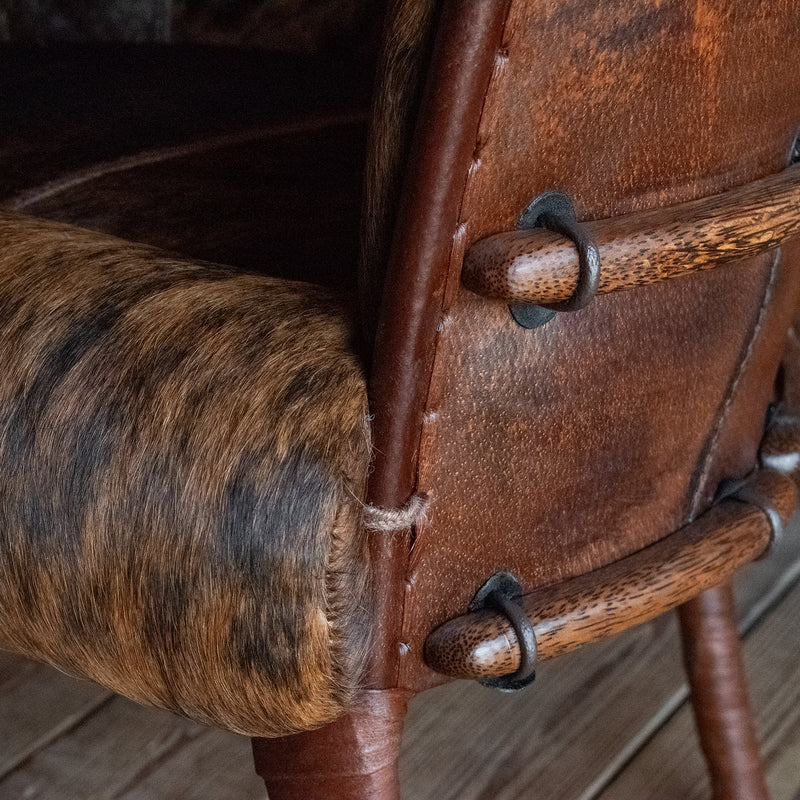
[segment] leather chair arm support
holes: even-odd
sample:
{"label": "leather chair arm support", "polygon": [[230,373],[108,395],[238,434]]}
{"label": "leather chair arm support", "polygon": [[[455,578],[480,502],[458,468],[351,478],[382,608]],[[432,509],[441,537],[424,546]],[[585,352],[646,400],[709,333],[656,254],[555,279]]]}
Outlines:
{"label": "leather chair arm support", "polygon": [[[585,223],[582,227],[597,246],[601,265],[598,293],[620,291],[714,267],[726,262],[754,256],[776,247],[800,231],[800,164],[728,192],[662,209]],[[496,234],[480,241],[469,249],[464,262],[462,281],[467,288],[481,295],[516,303],[531,303],[546,306],[564,301],[572,296],[578,282],[579,262],[575,245],[564,235],[540,228]]]}
{"label": "leather chair arm support", "polygon": [[[670,536],[630,556],[595,571],[521,597],[517,600],[535,630],[539,660],[564,654],[584,644],[609,636],[651,619],[683,603],[704,590],[725,582],[743,565],[760,556],[770,544],[774,528],[763,508],[730,496],[715,505],[701,517]],[[452,678],[485,680],[514,673],[520,662],[520,649],[513,626],[503,614],[487,608],[448,621],[430,634],[425,645],[425,661],[433,669]],[[785,523],[792,516],[797,500],[797,488],[791,479],[770,469],[756,472],[745,484],[750,494],[758,493]]]}

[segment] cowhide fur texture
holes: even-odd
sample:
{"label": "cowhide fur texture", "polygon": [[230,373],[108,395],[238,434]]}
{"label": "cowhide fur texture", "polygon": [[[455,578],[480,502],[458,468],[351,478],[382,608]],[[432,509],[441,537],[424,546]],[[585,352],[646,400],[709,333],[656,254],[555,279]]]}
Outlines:
{"label": "cowhide fur texture", "polygon": [[417,114],[425,71],[432,47],[437,5],[435,0],[391,0],[383,29],[381,52],[377,70],[376,88],[373,98],[364,179],[361,246],[359,269],[359,288],[362,322],[365,338],[372,341],[377,327],[391,245],[411,142]]}
{"label": "cowhide fur texture", "polygon": [[0,646],[45,661],[69,673],[87,677],[129,697],[244,734],[275,737],[323,725],[347,707],[356,692],[368,645],[370,602],[369,565],[361,514],[370,451],[365,384],[352,342],[353,324],[340,298],[315,286],[236,272],[222,266],[189,262],[104,235],[0,211]]}

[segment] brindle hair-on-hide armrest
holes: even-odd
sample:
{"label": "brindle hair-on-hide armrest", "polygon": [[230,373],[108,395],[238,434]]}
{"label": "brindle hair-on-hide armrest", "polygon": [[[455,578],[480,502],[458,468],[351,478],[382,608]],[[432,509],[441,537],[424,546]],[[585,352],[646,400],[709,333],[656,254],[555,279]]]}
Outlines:
{"label": "brindle hair-on-hide armrest", "polygon": [[362,501],[370,454],[365,384],[353,344],[353,322],[335,293],[306,284],[240,273],[218,265],[188,262],[108,236],[0,211],[0,645],[98,682],[129,697],[241,733],[274,737],[319,726],[333,719],[352,701],[366,657],[370,624],[369,564],[362,520]]}

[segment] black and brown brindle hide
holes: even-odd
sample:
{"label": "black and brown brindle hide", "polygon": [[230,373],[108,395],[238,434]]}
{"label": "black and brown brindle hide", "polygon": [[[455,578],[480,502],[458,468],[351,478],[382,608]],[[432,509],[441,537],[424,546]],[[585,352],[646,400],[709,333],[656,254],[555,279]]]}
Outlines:
{"label": "black and brown brindle hide", "polygon": [[359,271],[360,306],[364,331],[368,339],[374,338],[383,292],[383,288],[404,174],[421,93],[424,68],[432,47],[437,5],[435,0],[389,0],[391,11],[387,14],[372,110],[364,180],[364,201],[362,207],[362,229]]}
{"label": "black and brown brindle hide", "polygon": [[354,693],[367,648],[369,581],[361,505],[369,457],[365,384],[351,343],[351,322],[335,295],[309,285],[238,273],[215,265],[186,262],[112,237],[0,212],[0,645],[97,681],[129,697],[243,733],[273,737],[322,725],[347,706]]}

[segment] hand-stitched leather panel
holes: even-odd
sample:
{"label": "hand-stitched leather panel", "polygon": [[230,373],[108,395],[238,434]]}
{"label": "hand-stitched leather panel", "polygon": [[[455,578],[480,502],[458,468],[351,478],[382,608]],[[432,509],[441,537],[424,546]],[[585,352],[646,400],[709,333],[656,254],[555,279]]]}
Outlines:
{"label": "hand-stitched leather panel", "polygon": [[352,343],[353,325],[339,297],[325,289],[167,257],[155,249],[62,225],[0,211],[0,646],[49,662],[70,673],[88,677],[140,702],[156,705],[242,733],[276,737],[331,721],[351,701],[365,660],[369,634],[369,567],[361,513],[369,450],[365,385]]}
{"label": "hand-stitched leather panel", "polygon": [[531,331],[516,326],[503,303],[483,300],[460,287],[459,270],[465,247],[485,236],[514,228],[524,207],[541,192],[556,189],[570,194],[582,219],[602,218],[706,196],[783,169],[800,120],[800,22],[790,2],[633,3],[614,0],[601,5],[530,0],[513,2],[486,99],[461,206],[420,447],[418,488],[431,496],[431,521],[418,529],[407,570],[400,685],[420,689],[440,680],[421,663],[423,638],[435,625],[464,612],[473,594],[494,571],[511,571],[527,591],[606,564],[669,534],[707,507],[719,479],[744,474],[752,467],[783,339],[798,292],[791,248],[705,274],[596,299],[593,305]]}

